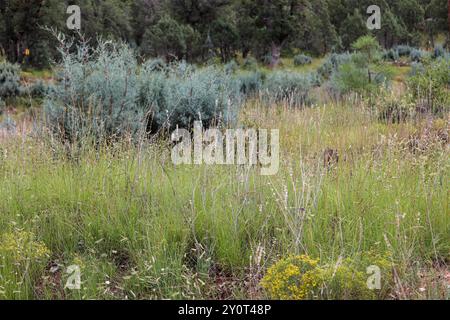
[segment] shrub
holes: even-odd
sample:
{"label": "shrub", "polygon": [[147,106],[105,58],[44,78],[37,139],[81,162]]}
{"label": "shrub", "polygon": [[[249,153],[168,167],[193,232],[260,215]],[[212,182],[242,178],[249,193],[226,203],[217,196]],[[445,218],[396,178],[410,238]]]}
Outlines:
{"label": "shrub", "polygon": [[264,65],[268,66],[272,65],[273,61],[273,57],[271,53],[269,53],[265,54],[262,58],[262,62],[264,63]]}
{"label": "shrub", "polygon": [[313,63],[312,62],[312,58],[308,56],[301,54],[295,56],[293,61],[295,66],[300,66]]}
{"label": "shrub", "polygon": [[179,59],[186,58],[192,45],[192,42],[196,42],[198,35],[196,31],[189,25],[181,24],[177,21],[169,16],[163,16],[156,24],[149,27],[144,33],[141,48],[142,52],[146,55],[159,56],[165,57],[166,61],[178,60]]}
{"label": "shrub", "polygon": [[399,45],[395,48],[398,53],[399,56],[401,57],[405,57],[410,56],[411,52],[412,52],[413,48],[407,45]]}
{"label": "shrub", "polygon": [[13,260],[16,264],[24,263],[28,261],[38,261],[47,258],[50,252],[43,242],[34,240],[34,233],[19,230],[12,233],[6,233],[1,236],[0,253],[3,257],[7,256]]}
{"label": "shrub", "polygon": [[230,123],[235,118],[240,102],[239,86],[232,78],[222,70],[212,66],[196,70],[193,66],[183,63],[176,63],[167,66],[162,70],[156,69],[154,60],[147,61],[141,66],[137,65],[135,53],[124,45],[101,42],[98,48],[93,50],[84,46],[78,47],[78,52],[64,54],[61,66],[62,76],[44,102],[44,110],[49,124],[55,133],[61,133],[63,138],[73,141],[85,136],[91,136],[97,139],[112,139],[128,134],[134,136],[147,130],[153,132],[164,127],[172,129],[177,126],[189,128],[195,120],[202,120],[206,127],[215,120]]}
{"label": "shrub", "polygon": [[421,70],[410,77],[407,82],[408,89],[412,94],[412,98],[421,112],[430,112],[437,115],[441,115],[444,111],[448,111],[450,107],[450,95],[448,87],[450,84],[450,60],[439,59],[435,60],[425,61]]}
{"label": "shrub", "polygon": [[383,58],[384,60],[395,61],[399,60],[400,56],[398,52],[399,51],[395,49],[391,49],[383,52]]}
{"label": "shrub", "polygon": [[[15,132],[16,126],[16,122],[9,116],[7,116],[4,120],[0,122],[0,129],[3,129],[7,131],[8,132]],[[0,102],[0,115],[1,113],[1,100]]]}
{"label": "shrub", "polygon": [[150,71],[163,71],[165,70],[167,66],[165,62],[161,59],[157,58],[159,59],[151,59],[147,61],[146,62],[146,68]]}
{"label": "shrub", "polygon": [[137,92],[137,64],[136,59],[132,51],[124,45],[118,45],[108,42],[100,42],[99,47],[95,50],[84,45],[78,46],[76,52],[63,54],[61,63],[59,67],[62,71],[62,78],[56,84],[51,94],[47,96],[44,102],[44,111],[49,124],[54,131],[70,141],[74,141],[86,135],[92,135],[95,139],[117,137],[127,133],[136,134],[140,128],[143,118],[144,111],[136,104]]}
{"label": "shrub", "polygon": [[282,102],[288,103],[292,107],[304,106],[312,103],[310,95],[310,91],[315,84],[316,79],[314,75],[310,74],[304,74],[295,72],[275,71],[268,75],[263,86],[264,99],[268,104]]}
{"label": "shrub", "polygon": [[409,76],[413,76],[424,73],[425,71],[424,65],[422,63],[418,62],[413,62],[411,65],[411,69],[409,73]]}
{"label": "shrub", "polygon": [[426,52],[422,50],[418,49],[412,49],[411,53],[410,54],[411,61],[416,62],[420,62],[426,56]]}
{"label": "shrub", "polygon": [[6,107],[6,104],[0,96],[0,115],[3,113]]}
{"label": "shrub", "polygon": [[230,60],[224,67],[224,69],[227,74],[231,74],[235,73],[238,69],[239,67],[235,60]]}
{"label": "shrub", "polygon": [[44,81],[40,79],[26,87],[22,87],[21,94],[24,95],[29,95],[34,98],[43,98],[49,93],[52,88],[52,86],[48,84]]}
{"label": "shrub", "polygon": [[16,64],[12,64],[6,61],[0,61],[0,97],[4,98],[13,97],[19,95],[21,87],[20,84],[20,67]]}
{"label": "shrub", "polygon": [[399,123],[404,121],[408,118],[414,116],[415,112],[414,105],[408,102],[406,98],[397,96],[392,92],[386,93],[382,92],[375,101],[375,108],[378,114],[378,119],[381,121],[385,121],[391,123]]}
{"label": "shrub", "polygon": [[246,57],[243,62],[243,67],[248,70],[256,70],[258,66],[258,62],[257,61],[254,57],[250,56]]}
{"label": "shrub", "polygon": [[238,75],[237,80],[240,90],[241,93],[248,97],[253,96],[259,92],[261,90],[263,82],[263,75],[261,72],[257,71],[252,71],[254,72],[245,72]]}
{"label": "shrub", "polygon": [[323,64],[319,67],[318,72],[321,77],[328,79],[334,71],[336,71],[339,67],[340,66],[351,61],[352,57],[352,54],[348,53],[344,53],[340,54],[332,53],[334,54],[329,55]]}
{"label": "shrub", "polygon": [[206,128],[214,122],[228,124],[233,123],[236,119],[241,99],[238,85],[230,75],[216,67],[212,66],[196,70],[187,64],[183,63],[172,66],[166,73],[156,73],[149,71],[144,67],[139,85],[139,96],[138,103],[146,114],[150,113],[152,122],[150,127],[154,130],[164,127],[171,129],[178,127],[191,128],[194,121],[201,121]]}
{"label": "shrub", "polygon": [[[391,263],[381,255],[369,253],[370,254],[363,254],[360,261],[345,259],[336,264],[320,265],[319,260],[313,259],[306,255],[292,256],[280,260],[268,269],[260,284],[271,299],[288,300],[322,299],[349,300],[374,299],[378,297],[385,297],[391,288],[392,284],[391,277]],[[369,289],[367,285],[367,279],[366,268],[371,265],[375,265],[379,267],[382,274],[386,280],[382,286],[381,291],[376,292]]]}
{"label": "shrub", "polygon": [[281,260],[268,269],[266,274],[261,281],[261,285],[268,294],[271,299],[288,300],[296,300],[311,299],[315,297],[317,289],[321,281],[321,271],[318,267],[318,260],[314,260],[304,254],[299,256],[292,256]]}
{"label": "shrub", "polygon": [[2,298],[11,299],[31,298],[32,294],[36,288],[37,282],[41,276],[50,255],[50,251],[43,242],[36,240],[34,233],[21,230],[13,230],[15,231],[5,233],[0,236],[0,295]]}
{"label": "shrub", "polygon": [[357,269],[352,262],[347,260],[336,265],[325,266],[321,269],[320,284],[320,298],[330,300],[368,300],[376,298],[376,294],[367,287],[367,277],[366,273]]}
{"label": "shrub", "polygon": [[433,58],[437,59],[438,58],[444,57],[446,54],[446,52],[443,46],[441,45],[436,45],[433,52]]}

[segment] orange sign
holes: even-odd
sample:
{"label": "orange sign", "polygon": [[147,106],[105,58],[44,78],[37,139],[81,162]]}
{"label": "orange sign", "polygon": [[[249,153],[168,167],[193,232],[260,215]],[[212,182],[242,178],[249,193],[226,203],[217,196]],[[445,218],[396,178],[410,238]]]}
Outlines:
{"label": "orange sign", "polygon": [[29,56],[30,54],[30,50],[27,48],[26,47],[24,54],[26,55],[24,56]]}

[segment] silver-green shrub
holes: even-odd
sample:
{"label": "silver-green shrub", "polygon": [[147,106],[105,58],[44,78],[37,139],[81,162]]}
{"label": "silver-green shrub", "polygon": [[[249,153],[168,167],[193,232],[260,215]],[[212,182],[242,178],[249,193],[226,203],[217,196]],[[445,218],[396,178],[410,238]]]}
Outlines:
{"label": "silver-green shrub", "polygon": [[20,79],[20,66],[16,64],[12,64],[7,61],[0,61],[0,97],[3,98],[13,97],[19,95],[21,90]]}
{"label": "silver-green shrub", "polygon": [[296,55],[293,60],[294,64],[294,65],[299,66],[310,64],[312,63],[312,58],[308,56],[303,54],[298,54],[300,55]]}
{"label": "silver-green shrub", "polygon": [[253,71],[249,72],[243,72],[239,74],[236,78],[241,92],[245,97],[254,97],[258,94],[262,87],[264,79],[264,75],[259,71]]}
{"label": "silver-green shrub", "polygon": [[317,76],[314,74],[305,74],[293,72],[279,71],[275,71],[268,75],[263,85],[262,91],[264,100],[269,103],[276,103],[283,102],[292,107],[296,107],[308,105],[312,103],[312,99],[310,95],[310,92],[313,87],[317,85]]}
{"label": "silver-green shrub", "polygon": [[61,49],[62,59],[58,67],[61,71],[58,82],[44,100],[44,107],[46,118],[50,127],[68,141],[75,141],[87,135],[96,139],[112,139],[128,135],[134,136],[151,132],[155,132],[164,127],[172,129],[176,127],[190,128],[194,121],[201,120],[206,127],[215,121],[228,124],[235,120],[240,104],[240,94],[238,85],[226,72],[215,67],[197,69],[185,63],[166,65],[151,60],[139,65],[134,52],[126,45],[109,42],[101,42],[95,50],[84,44],[77,46],[75,50]]}
{"label": "silver-green shrub", "polygon": [[163,128],[173,129],[177,127],[191,128],[194,121],[202,121],[203,125],[207,127],[213,123],[229,125],[235,122],[241,101],[241,96],[238,85],[228,73],[214,66],[196,69],[185,63],[172,65],[164,72],[151,72],[144,63],[140,74],[139,95],[139,102],[151,122],[152,131]]}
{"label": "silver-green shrub", "polygon": [[62,70],[60,79],[51,93],[46,98],[44,102],[44,111],[49,124],[55,132],[59,133],[68,140],[73,141],[87,135],[97,138],[106,137],[110,138],[128,133],[134,134],[139,130],[143,117],[143,110],[137,104],[137,72],[138,66],[134,53],[125,45],[108,42],[100,42],[98,48],[94,49],[84,44],[77,46],[75,51],[61,49],[62,59],[58,68]]}
{"label": "silver-green shrub", "polygon": [[339,67],[340,66],[349,62],[352,60],[353,54],[349,53],[340,53],[342,54],[333,53],[327,57],[323,64],[319,67],[318,72],[321,77],[328,79],[335,70],[336,72]]}

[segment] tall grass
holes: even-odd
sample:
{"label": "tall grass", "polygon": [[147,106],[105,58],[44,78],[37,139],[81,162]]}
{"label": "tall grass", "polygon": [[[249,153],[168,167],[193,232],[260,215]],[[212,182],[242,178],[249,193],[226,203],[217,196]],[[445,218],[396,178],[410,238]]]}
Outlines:
{"label": "tall grass", "polygon": [[[33,273],[19,268],[20,278],[11,271],[12,263],[0,264],[0,298],[101,298],[265,298],[257,283],[268,267],[279,258],[294,253],[304,253],[331,264],[345,257],[362,264],[361,252],[391,252],[396,278],[390,294],[396,298],[448,298],[448,294],[435,280],[428,282],[427,291],[419,290],[424,280],[416,276],[416,271],[435,270],[436,266],[444,267],[450,257],[450,222],[448,194],[449,166],[448,145],[428,139],[430,123],[417,121],[397,124],[379,122],[375,114],[349,104],[326,106],[300,110],[280,107],[268,109],[255,100],[245,107],[239,120],[245,125],[280,129],[280,174],[270,177],[259,176],[257,168],[228,166],[173,166],[170,157],[170,147],[164,142],[151,143],[144,141],[138,144],[127,141],[92,147],[86,142],[81,150],[73,150],[49,137],[21,137],[4,140],[0,146],[0,234],[13,234],[21,230],[33,233],[35,242],[44,244],[48,251],[42,268],[34,268]],[[68,276],[64,270],[73,263],[81,267],[81,290],[63,289]],[[323,148],[333,148],[339,152],[339,161],[330,166],[324,165]],[[427,149],[413,150],[409,144],[412,134],[428,145]]]}

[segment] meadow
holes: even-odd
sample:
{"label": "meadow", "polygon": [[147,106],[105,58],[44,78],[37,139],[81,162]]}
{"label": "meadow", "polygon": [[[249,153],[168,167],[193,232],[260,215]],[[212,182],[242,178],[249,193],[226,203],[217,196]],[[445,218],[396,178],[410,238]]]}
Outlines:
{"label": "meadow", "polygon": [[[13,299],[377,299],[449,299],[450,225],[449,193],[450,163],[448,138],[450,117],[447,108],[438,115],[424,112],[409,116],[383,117],[387,104],[410,94],[404,87],[410,67],[394,67],[395,84],[372,95],[353,92],[338,99],[328,96],[323,86],[310,88],[313,104],[302,98],[302,108],[292,103],[295,92],[277,101],[268,101],[260,94],[250,96],[243,101],[234,125],[247,128],[280,129],[280,170],[275,176],[260,176],[258,166],[173,165],[171,158],[171,142],[163,135],[135,137],[131,132],[116,140],[97,140],[87,135],[78,141],[61,140],[49,127],[37,125],[34,113],[15,117],[18,124],[14,133],[3,130],[0,139],[0,298]],[[368,267],[374,265],[381,269],[381,288],[369,290],[366,283]],[[80,289],[66,287],[73,275],[67,268],[75,265],[80,269]],[[297,72],[303,74],[319,67],[325,59],[315,59],[310,66],[298,68]],[[271,70],[261,70],[270,76]]]}

